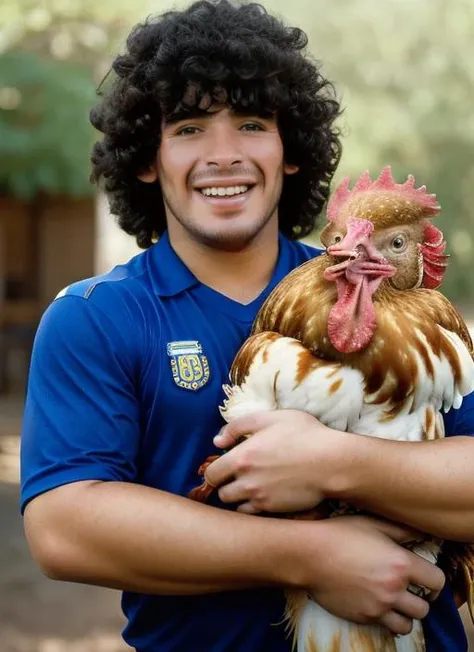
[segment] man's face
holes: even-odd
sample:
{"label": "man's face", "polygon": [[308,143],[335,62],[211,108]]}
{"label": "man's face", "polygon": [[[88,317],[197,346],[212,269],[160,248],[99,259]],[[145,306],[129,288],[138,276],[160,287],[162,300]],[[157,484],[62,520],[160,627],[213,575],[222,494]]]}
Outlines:
{"label": "man's face", "polygon": [[223,250],[240,250],[254,240],[268,224],[278,219],[277,209],[282,189],[283,175],[296,172],[298,168],[284,164],[282,143],[275,119],[236,114],[225,107],[175,122],[163,123],[162,138],[155,167],[140,177],[144,182],[158,180],[161,186],[170,233],[185,232],[198,242]]}

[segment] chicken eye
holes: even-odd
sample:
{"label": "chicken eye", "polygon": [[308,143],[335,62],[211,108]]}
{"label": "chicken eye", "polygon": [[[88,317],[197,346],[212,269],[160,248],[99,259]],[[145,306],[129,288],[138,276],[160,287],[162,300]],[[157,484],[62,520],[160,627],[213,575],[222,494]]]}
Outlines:
{"label": "chicken eye", "polygon": [[401,235],[396,235],[391,242],[391,247],[394,251],[399,252],[403,251],[404,250],[406,245],[406,241],[405,237]]}
{"label": "chicken eye", "polygon": [[341,242],[342,240],[342,236],[340,235],[335,235],[333,239],[333,244],[337,244]]}

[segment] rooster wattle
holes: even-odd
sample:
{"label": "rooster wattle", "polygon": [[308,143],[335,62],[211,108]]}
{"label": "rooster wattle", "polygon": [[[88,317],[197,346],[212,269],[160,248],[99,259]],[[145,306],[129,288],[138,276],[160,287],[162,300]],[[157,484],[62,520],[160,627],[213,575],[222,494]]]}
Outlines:
{"label": "rooster wattle", "polygon": [[[259,411],[279,409],[299,409],[309,413],[331,428],[375,437],[416,442],[445,436],[441,411],[460,407],[463,397],[474,390],[473,346],[465,321],[446,297],[438,292],[447,264],[443,234],[430,221],[440,210],[435,196],[427,193],[425,187],[417,188],[411,175],[404,184],[395,183],[389,166],[373,182],[368,172],[362,175],[351,191],[348,178],[335,191],[328,205],[328,223],[320,237],[327,252],[292,271],[271,293],[258,314],[252,334],[239,351],[230,370],[231,385],[224,386],[226,397],[220,411],[227,422]],[[417,621],[409,635],[397,638],[380,626],[359,625],[334,617],[303,593],[287,592],[287,616],[294,634],[298,652],[362,651],[420,652],[425,649],[422,625]],[[465,597],[473,614],[474,551],[469,544],[447,544],[444,555],[448,576],[454,581],[464,577]],[[444,543],[429,538],[412,549],[435,564]],[[210,489],[204,485],[192,493],[193,498],[206,497]],[[349,506],[337,505],[337,514],[356,511]]]}

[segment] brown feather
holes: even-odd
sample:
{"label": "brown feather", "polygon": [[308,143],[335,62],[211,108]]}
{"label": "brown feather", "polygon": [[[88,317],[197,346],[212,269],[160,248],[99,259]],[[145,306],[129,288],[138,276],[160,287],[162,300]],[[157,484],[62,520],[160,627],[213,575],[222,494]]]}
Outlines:
{"label": "brown feather", "polygon": [[474,543],[465,543],[446,541],[443,545],[440,556],[439,565],[446,574],[447,581],[453,590],[456,597],[458,607],[466,603],[468,608],[472,623],[474,624]]}
{"label": "brown feather", "polygon": [[230,371],[230,378],[233,385],[240,386],[244,381],[249,371],[250,366],[257,353],[262,352],[263,362],[266,362],[267,356],[266,350],[272,342],[280,337],[276,332],[262,332],[246,340],[238,352],[232,364]]}

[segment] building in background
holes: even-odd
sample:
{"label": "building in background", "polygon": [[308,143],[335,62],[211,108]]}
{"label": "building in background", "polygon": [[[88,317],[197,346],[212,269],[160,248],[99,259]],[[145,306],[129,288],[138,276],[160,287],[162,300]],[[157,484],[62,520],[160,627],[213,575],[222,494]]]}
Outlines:
{"label": "building in background", "polygon": [[42,313],[62,288],[78,280],[103,273],[115,265],[126,260],[139,251],[133,238],[120,231],[108,211],[107,203],[103,195],[78,198],[44,196],[30,203],[10,196],[0,197],[0,277],[2,281],[0,288],[0,394],[23,392],[26,379],[33,337]]}

